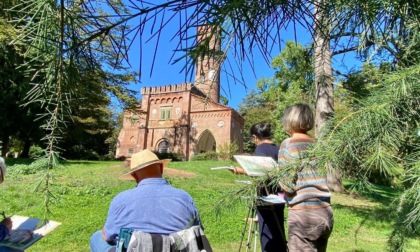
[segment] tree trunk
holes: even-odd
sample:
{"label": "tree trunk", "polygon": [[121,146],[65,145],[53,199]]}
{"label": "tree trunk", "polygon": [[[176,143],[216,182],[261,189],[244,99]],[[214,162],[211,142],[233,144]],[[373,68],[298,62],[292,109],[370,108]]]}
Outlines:
{"label": "tree trunk", "polygon": [[29,158],[29,152],[31,144],[31,142],[28,137],[28,139],[25,139],[23,149],[20,155],[20,158]]}
{"label": "tree trunk", "polygon": [[3,133],[2,138],[2,142],[1,155],[5,157],[7,156],[7,153],[9,149],[9,135],[4,132]]}
{"label": "tree trunk", "polygon": [[334,113],[334,101],[331,60],[330,43],[329,34],[328,13],[322,7],[325,0],[319,0],[317,5],[315,3],[314,38],[314,50],[315,64],[314,68],[315,72],[316,97],[315,124],[315,132],[317,137],[322,137],[322,129],[328,119]]}
{"label": "tree trunk", "polygon": [[327,185],[330,190],[330,191],[337,192],[342,192],[346,191],[342,183],[342,177],[340,171],[339,171],[335,169],[334,168],[331,163],[328,163],[327,166]]}
{"label": "tree trunk", "polygon": [[[316,97],[315,106],[315,133],[318,138],[322,138],[327,129],[324,127],[327,121],[334,113],[334,98],[333,87],[332,70],[330,44],[329,31],[330,22],[328,18],[329,14],[327,10],[323,9],[325,0],[318,0],[314,7],[314,12],[315,16],[314,23],[314,50],[315,64],[314,68],[315,72]],[[333,168],[331,164],[327,164],[327,179],[328,187],[333,191],[343,191],[344,189],[341,182],[341,174]]]}

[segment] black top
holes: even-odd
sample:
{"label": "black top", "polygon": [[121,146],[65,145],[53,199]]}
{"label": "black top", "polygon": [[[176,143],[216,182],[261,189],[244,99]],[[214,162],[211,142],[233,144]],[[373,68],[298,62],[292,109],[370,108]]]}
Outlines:
{"label": "black top", "polygon": [[[253,155],[256,156],[265,156],[273,158],[277,163],[278,160],[279,146],[273,143],[262,143],[256,147],[255,151]],[[265,196],[269,194],[277,194],[280,190],[280,189],[274,186],[269,186],[271,180],[270,178],[266,181],[261,183],[260,187],[258,190],[258,195],[263,196]]]}
{"label": "black top", "polygon": [[277,162],[278,160],[279,146],[273,143],[263,143],[257,146],[253,155],[256,156],[266,156],[271,157]]}

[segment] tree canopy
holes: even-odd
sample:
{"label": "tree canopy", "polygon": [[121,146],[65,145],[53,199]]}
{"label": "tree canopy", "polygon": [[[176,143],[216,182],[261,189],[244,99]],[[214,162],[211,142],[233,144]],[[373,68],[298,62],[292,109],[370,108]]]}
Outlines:
{"label": "tree canopy", "polygon": [[[326,124],[326,128],[317,127],[318,144],[317,157],[331,168],[331,163],[345,175],[368,184],[366,178],[376,172],[384,177],[401,172],[403,195],[399,198],[398,223],[390,240],[390,250],[403,249],[405,237],[418,235],[419,219],[418,162],[419,158],[418,119],[418,109],[419,31],[420,10],[418,1],[360,0],[302,0],[298,1],[270,0],[215,0],[205,1],[191,0],[131,1],[105,0],[101,1],[45,0],[23,0],[19,1],[8,1],[3,19],[11,23],[0,22],[11,34],[12,41],[7,43],[5,56],[16,63],[24,73],[25,81],[17,82],[27,89],[25,104],[35,104],[43,110],[39,118],[44,120],[42,126],[48,161],[45,189],[47,204],[50,196],[47,172],[55,165],[60,150],[57,143],[63,138],[63,129],[72,110],[88,108],[91,104],[87,103],[81,107],[73,106],[79,94],[86,94],[85,87],[96,91],[97,85],[83,87],[86,76],[103,76],[101,92],[126,93],[124,78],[111,80],[104,69],[120,70],[128,60],[128,54],[133,40],[137,35],[142,42],[156,37],[158,47],[160,35],[167,31],[168,23],[175,22],[179,24],[179,29],[172,31],[174,40],[178,42],[175,52],[181,52],[181,57],[173,56],[173,62],[184,62],[186,72],[191,71],[200,56],[214,53],[208,40],[196,41],[195,29],[202,24],[220,27],[222,39],[227,41],[224,53],[216,56],[225,61],[226,69],[230,70],[234,60],[240,64],[246,62],[253,66],[253,49],[257,48],[266,61],[270,63],[270,55],[275,45],[281,43],[281,35],[285,28],[303,27],[313,38],[314,96],[307,101],[314,103],[319,126]],[[334,114],[336,98],[330,57],[356,49],[361,60],[391,64],[389,70],[377,75],[376,87],[372,88],[370,84],[358,85],[370,91],[358,97],[346,92],[339,98],[351,96],[355,102],[346,104],[342,115]],[[310,78],[305,73],[312,63],[300,60],[298,65],[293,65],[294,53],[308,53],[296,46],[291,54],[282,55],[289,64],[279,62],[278,87],[287,87],[290,99],[297,94],[309,97],[311,92]],[[233,51],[234,59],[225,56],[228,49]],[[286,71],[289,66],[299,71],[294,73]],[[13,75],[10,82],[1,82],[2,85],[13,85]],[[135,26],[129,26],[129,21],[138,20]],[[100,105],[107,101],[96,97]],[[349,77],[342,85],[351,83]],[[234,81],[240,81],[241,77],[235,77]],[[353,87],[357,89],[355,82],[351,81]],[[288,94],[278,88],[282,95]],[[383,64],[374,64],[374,69]],[[272,81],[267,87],[274,87]],[[300,64],[308,65],[300,68]]]}

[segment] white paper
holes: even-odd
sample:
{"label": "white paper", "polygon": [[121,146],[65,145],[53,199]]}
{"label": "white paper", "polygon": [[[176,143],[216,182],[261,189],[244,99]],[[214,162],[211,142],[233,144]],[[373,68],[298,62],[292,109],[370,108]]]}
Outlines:
{"label": "white paper", "polygon": [[35,218],[31,218],[23,216],[16,216],[16,215],[11,217],[13,224],[13,230],[17,229],[34,230],[37,226],[40,220]]}
{"label": "white paper", "polygon": [[11,216],[12,222],[13,222],[13,226],[12,230],[33,230],[33,235],[32,239],[24,243],[13,243],[8,241],[7,239],[0,242],[0,247],[3,246],[8,247],[19,250],[25,250],[46,235],[51,232],[56,228],[62,224],[55,221],[48,221],[40,227],[37,226],[40,224],[40,219],[14,215],[15,216]]}
{"label": "white paper", "polygon": [[271,171],[277,169],[279,167],[277,163],[273,158],[269,157],[258,156],[240,155],[233,155],[236,160],[244,170],[247,175],[250,176],[262,176]]}

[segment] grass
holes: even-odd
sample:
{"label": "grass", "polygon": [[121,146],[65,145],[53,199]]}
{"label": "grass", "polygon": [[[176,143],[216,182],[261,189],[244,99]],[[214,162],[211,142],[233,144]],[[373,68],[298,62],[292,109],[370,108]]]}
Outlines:
{"label": "grass", "polygon": [[[51,213],[49,218],[63,223],[60,227],[27,250],[33,252],[42,251],[89,251],[89,239],[91,234],[103,226],[110,201],[117,193],[135,186],[134,182],[117,180],[118,176],[126,171],[121,162],[68,161],[63,168],[54,170],[51,185],[53,196],[50,207]],[[247,213],[248,205],[245,200],[236,203],[233,207],[225,208],[220,214],[216,214],[215,207],[220,199],[230,191],[241,186],[234,181],[247,178],[234,175],[227,171],[210,171],[211,167],[227,165],[227,162],[205,161],[173,162],[168,165],[171,169],[165,170],[165,176],[172,185],[187,191],[192,195],[198,208],[205,228],[205,232],[215,252],[223,252],[238,251],[244,225],[243,220]],[[388,209],[398,192],[388,188],[377,187],[375,192],[360,196],[355,196],[343,194],[334,194],[332,199],[335,218],[335,224],[333,233],[330,239],[328,251],[385,251],[387,238],[391,231],[393,218],[392,212]],[[0,185],[0,210],[5,210],[7,214],[14,214],[42,218],[45,210],[43,194],[32,192],[43,173],[25,175],[14,173],[12,164],[18,165],[31,163],[27,160],[9,159],[7,162],[10,172],[4,183]],[[420,242],[412,240],[408,251],[420,251]]]}

